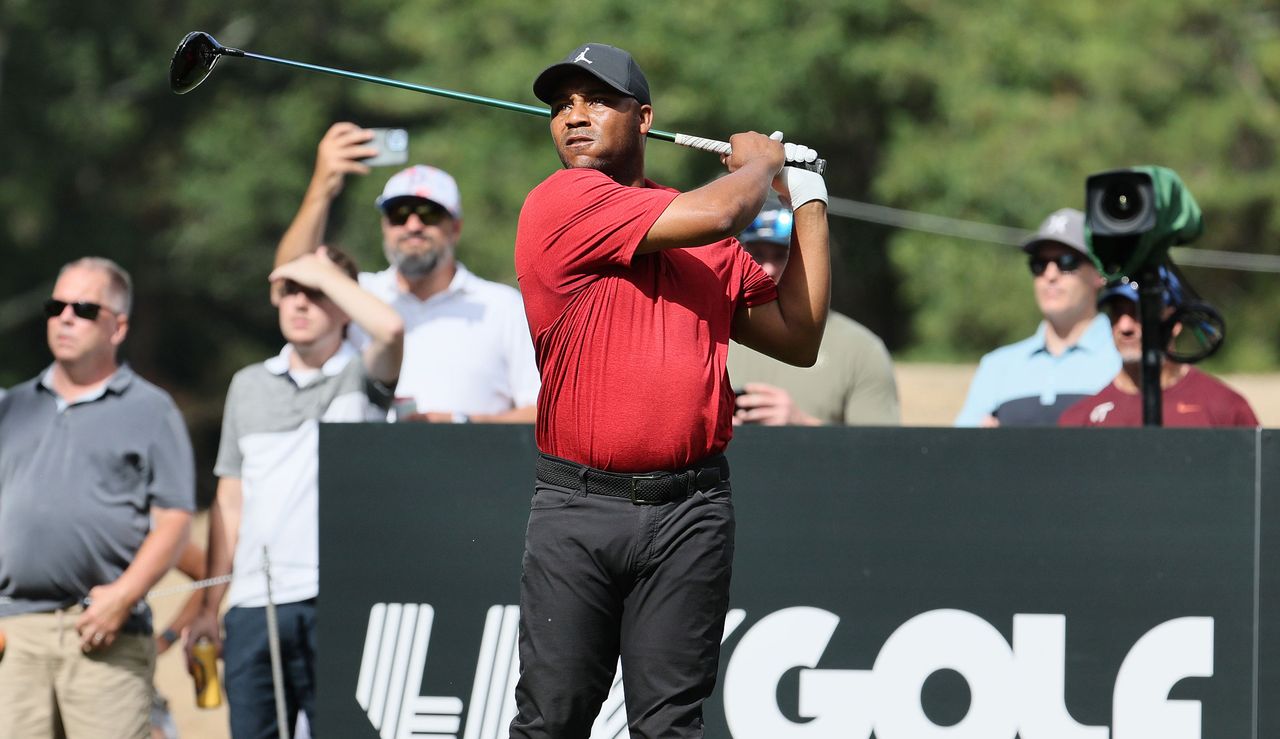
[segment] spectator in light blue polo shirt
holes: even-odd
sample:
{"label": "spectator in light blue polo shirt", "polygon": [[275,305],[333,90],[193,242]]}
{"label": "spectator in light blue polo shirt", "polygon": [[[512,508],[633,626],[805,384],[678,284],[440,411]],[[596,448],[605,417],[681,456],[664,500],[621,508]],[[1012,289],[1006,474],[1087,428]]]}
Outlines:
{"label": "spectator in light blue polo shirt", "polygon": [[983,356],[955,425],[965,427],[1030,426],[1055,426],[1060,414],[1074,403],[1101,390],[1119,371],[1122,362],[1113,342],[1107,318],[1097,312],[1097,297],[1105,282],[1092,263],[1084,237],[1084,215],[1076,209],[1061,209],[1051,214],[1022,248],[1028,254],[1036,300],[1043,319],[1033,337],[997,349]]}

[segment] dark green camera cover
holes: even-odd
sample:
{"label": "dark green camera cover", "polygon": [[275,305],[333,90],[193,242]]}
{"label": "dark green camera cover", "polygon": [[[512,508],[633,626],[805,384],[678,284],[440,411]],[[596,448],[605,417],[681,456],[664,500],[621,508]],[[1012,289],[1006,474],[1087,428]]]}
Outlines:
{"label": "dark green camera cover", "polygon": [[1111,273],[1106,271],[1094,248],[1092,230],[1086,222],[1086,236],[1095,265],[1109,281],[1138,274],[1143,267],[1163,264],[1170,247],[1194,241],[1203,231],[1202,213],[1194,197],[1174,171],[1164,167],[1149,165],[1131,168],[1133,172],[1145,173],[1150,177],[1154,186],[1156,222],[1152,228],[1140,235],[1119,272]]}

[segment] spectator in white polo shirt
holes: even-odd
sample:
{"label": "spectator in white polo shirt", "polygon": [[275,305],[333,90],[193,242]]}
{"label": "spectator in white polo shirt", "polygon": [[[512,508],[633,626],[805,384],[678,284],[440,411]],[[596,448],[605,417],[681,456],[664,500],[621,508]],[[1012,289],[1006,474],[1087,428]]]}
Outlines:
{"label": "spectator in white polo shirt", "polygon": [[[520,293],[516,289],[476,277],[457,260],[455,252],[463,224],[459,191],[452,177],[437,168],[417,164],[391,176],[377,202],[388,269],[359,275],[360,285],[393,307],[405,321],[406,337],[396,405],[398,418],[439,422],[534,422],[540,383]],[[359,160],[377,153],[367,145],[373,133],[352,123],[342,122],[333,124],[319,144],[314,174],[298,212],[277,248],[277,267],[321,245],[332,201],[340,194],[347,174],[367,174],[370,169]],[[362,347],[366,340],[361,331],[352,330],[354,344]]]}

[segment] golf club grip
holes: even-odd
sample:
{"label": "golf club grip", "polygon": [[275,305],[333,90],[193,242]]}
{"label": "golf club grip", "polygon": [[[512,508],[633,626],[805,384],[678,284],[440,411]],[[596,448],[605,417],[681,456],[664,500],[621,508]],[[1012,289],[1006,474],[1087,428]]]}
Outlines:
{"label": "golf club grip", "polygon": [[[727,142],[684,134],[676,133],[673,139],[674,143],[691,148],[723,155],[731,154],[731,145]],[[803,163],[787,162],[785,166],[797,166],[821,174],[825,174],[826,164],[825,159],[818,159],[813,162]]]}

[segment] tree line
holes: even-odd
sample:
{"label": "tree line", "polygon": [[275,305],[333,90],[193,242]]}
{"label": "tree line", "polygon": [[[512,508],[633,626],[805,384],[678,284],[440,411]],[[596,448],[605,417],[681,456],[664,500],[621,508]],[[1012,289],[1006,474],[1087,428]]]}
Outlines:
{"label": "tree line", "polygon": [[[204,450],[215,444],[223,394],[234,369],[273,353],[280,341],[265,285],[273,249],[302,197],[321,135],[334,120],[409,129],[411,158],[451,171],[461,185],[465,217],[459,257],[480,275],[514,283],[511,255],[516,216],[525,193],[559,165],[541,119],[262,63],[225,58],[204,86],[180,98],[168,91],[166,70],[174,47],[187,30],[206,30],[227,46],[536,105],[530,84],[537,71],[586,40],[630,49],[651,80],[656,127],[723,139],[738,130],[783,131],[829,160],[828,187],[833,196],[1026,229],[1060,206],[1083,207],[1084,178],[1096,171],[1151,162],[1177,170],[1206,211],[1201,248],[1277,254],[1280,18],[1276,4],[1199,0],[1104,2],[831,0],[790,4],[758,1],[531,3],[514,0],[430,1],[370,0],[73,3],[0,0],[0,307],[0,387],[31,377],[48,362],[40,309],[58,265],[88,253],[113,257],[133,272],[138,302],[125,354],[139,370],[174,393]],[[878,332],[898,357],[972,361],[988,348],[1032,333],[1036,316],[1024,260],[1016,249],[834,218],[835,306]],[[1229,338],[1216,366],[1267,372],[1280,365],[1278,276],[1189,268],[1191,282],[1228,318]],[[329,237],[373,269],[384,265],[373,202],[390,170],[349,181],[332,217]],[[650,140],[649,175],[668,185],[693,188],[721,171],[717,157]]]}

